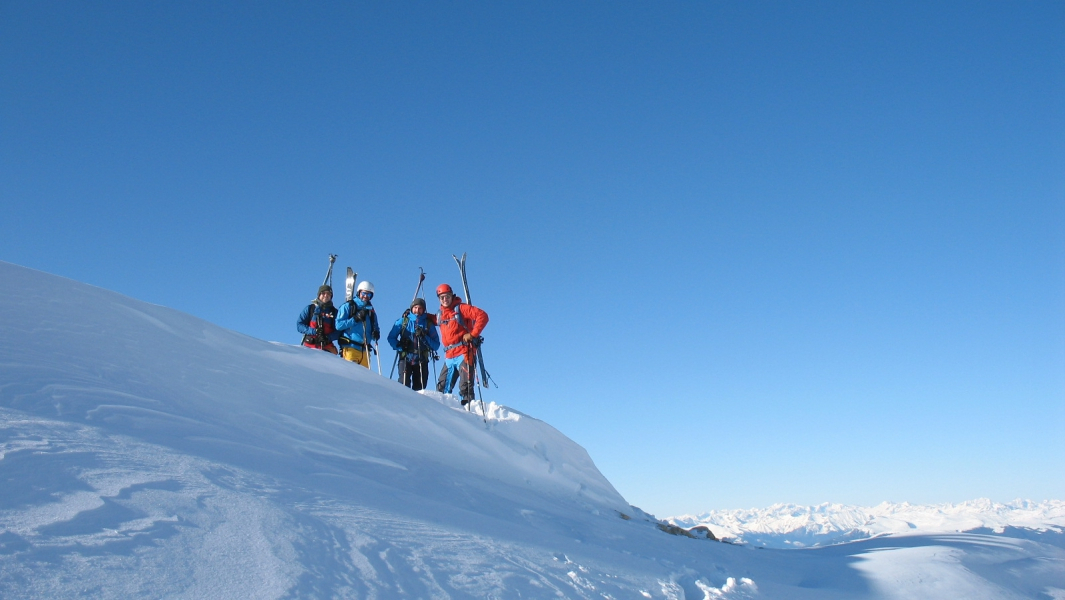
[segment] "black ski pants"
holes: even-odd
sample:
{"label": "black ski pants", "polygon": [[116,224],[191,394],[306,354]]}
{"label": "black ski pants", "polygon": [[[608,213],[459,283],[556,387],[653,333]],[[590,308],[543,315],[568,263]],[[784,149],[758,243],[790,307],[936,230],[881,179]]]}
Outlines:
{"label": "black ski pants", "polygon": [[410,362],[402,358],[399,362],[399,367],[400,381],[406,386],[416,391],[425,389],[429,378],[429,364],[428,360]]}

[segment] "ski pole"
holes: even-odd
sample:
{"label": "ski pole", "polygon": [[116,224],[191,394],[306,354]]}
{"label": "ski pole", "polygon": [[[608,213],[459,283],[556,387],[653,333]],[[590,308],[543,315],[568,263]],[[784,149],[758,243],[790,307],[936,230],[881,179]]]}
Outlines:
{"label": "ski pole", "polygon": [[383,376],[381,365],[379,349],[378,350],[378,345],[375,341],[374,346],[374,352],[376,355],[377,363],[379,374]]}
{"label": "ski pole", "polygon": [[[480,390],[478,394],[477,393],[482,411],[483,420],[487,427],[487,414],[485,406],[483,399],[483,390]],[[473,349],[476,353],[474,356],[475,362],[479,362],[479,349]],[[477,376],[475,372],[475,392],[479,391],[476,385],[476,380]]]}

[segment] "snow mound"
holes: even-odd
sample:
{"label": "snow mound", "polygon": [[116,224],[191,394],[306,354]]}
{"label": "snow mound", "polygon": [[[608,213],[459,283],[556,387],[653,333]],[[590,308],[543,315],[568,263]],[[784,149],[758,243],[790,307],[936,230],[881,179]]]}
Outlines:
{"label": "snow mound", "polygon": [[167,308],[151,305],[95,288],[4,264],[0,311],[6,338],[20,342],[5,345],[0,356],[6,406],[39,416],[95,425],[109,432],[144,437],[200,456],[232,460],[253,468],[266,461],[297,474],[346,472],[369,475],[383,468],[391,471],[387,481],[397,490],[419,493],[439,484],[444,473],[449,481],[461,480],[490,494],[505,486],[508,493],[546,496],[552,501],[603,511],[625,510],[629,506],[600,473],[583,449],[545,423],[493,404],[486,426],[480,415],[451,410],[372,372],[334,356],[296,346],[264,343]]}

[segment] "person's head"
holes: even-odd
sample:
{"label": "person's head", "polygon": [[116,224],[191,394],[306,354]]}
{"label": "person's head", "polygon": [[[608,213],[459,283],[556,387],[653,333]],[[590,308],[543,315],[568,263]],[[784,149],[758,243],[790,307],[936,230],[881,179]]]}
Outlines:
{"label": "person's head", "polygon": [[450,285],[445,283],[439,285],[436,290],[437,296],[442,307],[448,308],[453,304],[455,296],[453,291]]}
{"label": "person's head", "polygon": [[318,300],[323,303],[330,302],[333,296],[332,288],[328,285],[322,285],[318,290]]}
{"label": "person's head", "polygon": [[416,298],[411,304],[410,311],[414,314],[419,316],[425,314],[426,310],[426,301],[422,298]]}
{"label": "person's head", "polygon": [[362,281],[357,288],[357,296],[364,301],[369,301],[374,295],[374,285],[368,281]]}

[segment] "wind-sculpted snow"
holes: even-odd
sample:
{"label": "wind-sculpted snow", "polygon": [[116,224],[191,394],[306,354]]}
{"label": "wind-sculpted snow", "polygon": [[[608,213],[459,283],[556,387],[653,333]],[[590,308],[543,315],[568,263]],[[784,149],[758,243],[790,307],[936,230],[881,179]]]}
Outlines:
{"label": "wind-sculpted snow", "polygon": [[[1014,597],[1047,597],[1065,588],[1065,551],[1043,541],[988,537],[888,538],[810,552],[762,550],[664,534],[654,519],[624,501],[582,448],[547,424],[493,401],[484,414],[462,410],[452,396],[413,392],[358,366],[321,352],[249,338],[172,310],[5,263],[0,265],[0,598],[836,598],[893,598],[890,582],[918,561],[923,579],[908,579],[909,597],[922,597],[924,581],[942,581],[968,592],[973,587],[1006,591]],[[945,548],[938,561],[921,561],[927,548]]]}
{"label": "wind-sculpted snow", "polygon": [[1053,500],[1038,502],[1019,500],[1004,504],[983,499],[952,504],[924,505],[885,502],[873,507],[860,507],[826,503],[814,506],[777,504],[765,509],[731,510],[715,510],[695,516],[689,515],[667,518],[669,522],[683,527],[706,526],[717,536],[737,542],[777,548],[821,546],[890,534],[961,532],[984,529],[1001,533],[1007,528],[1022,528],[1059,535],[1065,540],[1065,501]]}

